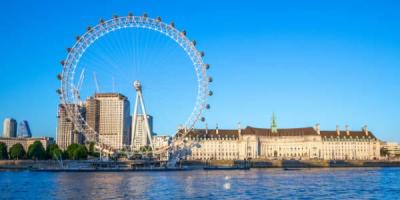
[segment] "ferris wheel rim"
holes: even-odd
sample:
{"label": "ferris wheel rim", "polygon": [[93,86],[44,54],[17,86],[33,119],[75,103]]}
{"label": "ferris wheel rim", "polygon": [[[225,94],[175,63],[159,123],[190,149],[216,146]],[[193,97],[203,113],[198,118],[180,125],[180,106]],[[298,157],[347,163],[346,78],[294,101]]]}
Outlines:
{"label": "ferris wheel rim", "polygon": [[77,40],[73,46],[69,48],[67,58],[62,64],[64,68],[61,75],[61,104],[66,107],[67,112],[74,124],[78,124],[76,128],[84,128],[82,126],[92,129],[86,122],[78,112],[78,106],[72,106],[73,109],[69,108],[71,103],[76,103],[81,99],[74,94],[74,76],[75,70],[81,58],[89,47],[100,38],[114,31],[122,29],[131,28],[146,29],[155,31],[173,40],[186,54],[190,59],[195,70],[198,84],[196,101],[195,105],[184,126],[185,130],[192,130],[200,119],[202,122],[204,119],[202,115],[205,109],[208,109],[207,98],[212,93],[209,89],[208,84],[210,82],[211,78],[207,76],[208,64],[205,64],[202,58],[205,54],[197,50],[195,41],[191,41],[186,35],[186,31],[180,31],[172,24],[167,24],[163,22],[159,18],[155,19],[145,16],[137,16],[127,15],[129,16],[115,17],[105,21],[103,20],[94,27],[88,27],[87,31],[81,36],[77,36]]}

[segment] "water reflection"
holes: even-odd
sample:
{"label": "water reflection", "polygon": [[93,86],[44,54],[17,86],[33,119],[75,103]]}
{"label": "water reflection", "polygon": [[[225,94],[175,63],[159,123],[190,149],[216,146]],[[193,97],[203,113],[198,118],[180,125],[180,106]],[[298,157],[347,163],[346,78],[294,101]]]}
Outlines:
{"label": "water reflection", "polygon": [[375,169],[371,168],[355,168],[351,169],[308,169],[297,171],[287,171],[280,169],[253,169],[249,171],[204,171],[200,170],[180,172],[138,172],[116,173],[45,173],[23,172],[0,172],[0,199],[197,199],[201,198],[214,199],[248,199],[252,198],[261,199],[291,199],[295,197],[301,199],[313,198],[336,199],[340,198],[371,199],[397,199],[400,195],[400,168]]}

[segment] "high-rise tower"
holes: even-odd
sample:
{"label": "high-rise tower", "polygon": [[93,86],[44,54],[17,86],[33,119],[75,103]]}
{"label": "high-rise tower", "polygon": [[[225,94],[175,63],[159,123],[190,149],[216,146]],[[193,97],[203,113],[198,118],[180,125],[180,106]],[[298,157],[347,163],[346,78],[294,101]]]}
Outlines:
{"label": "high-rise tower", "polygon": [[[133,85],[136,91],[136,99],[134,109],[134,113],[132,117],[132,121],[131,148],[135,150],[139,150],[140,148],[141,147],[151,145],[149,146],[153,147],[152,142],[152,117],[147,115],[143,99],[142,92],[142,87],[139,81],[136,80]],[[141,114],[139,114],[139,110],[141,110]]]}
{"label": "high-rise tower", "polygon": [[24,120],[20,122],[18,128],[18,137],[23,138],[31,138],[32,136],[32,134],[29,126],[28,121]]}
{"label": "high-rise tower", "polygon": [[[65,106],[75,107],[78,105],[59,105],[58,109],[57,122],[57,130],[56,143],[58,144],[59,148],[63,150],[67,149],[68,146],[75,143],[80,144],[84,142],[83,134],[75,130],[75,127],[72,121],[68,116],[67,110]],[[79,111],[83,112],[84,108],[83,110],[80,106]],[[73,109],[75,108],[70,108]]]}
{"label": "high-rise tower", "polygon": [[96,103],[91,102],[98,105],[94,106],[98,111],[90,113],[98,113],[98,121],[96,123],[96,116],[91,116],[94,120],[92,124],[92,129],[96,129],[98,123],[98,137],[100,142],[109,146],[115,149],[121,149],[130,143],[129,139],[130,121],[130,107],[128,99],[124,95],[117,93],[97,93],[94,98],[98,101]]}
{"label": "high-rise tower", "polygon": [[[136,123],[135,130],[132,129],[132,135],[131,146],[136,150],[140,150],[141,147],[148,146],[150,143],[147,131],[147,126],[145,118],[146,117],[142,114],[137,114],[136,117]],[[149,127],[150,133],[153,133],[153,120],[152,116],[148,115],[147,116],[147,122]],[[132,124],[134,124],[134,122],[132,119]]]}
{"label": "high-rise tower", "polygon": [[4,120],[3,127],[3,137],[16,137],[17,135],[17,121],[15,119],[11,118],[7,118]]}
{"label": "high-rise tower", "polygon": [[93,97],[91,97],[86,100],[86,115],[85,117],[87,125],[92,129],[87,131],[94,131],[94,133],[98,133],[99,132],[99,128],[100,110],[100,105],[99,100]]}

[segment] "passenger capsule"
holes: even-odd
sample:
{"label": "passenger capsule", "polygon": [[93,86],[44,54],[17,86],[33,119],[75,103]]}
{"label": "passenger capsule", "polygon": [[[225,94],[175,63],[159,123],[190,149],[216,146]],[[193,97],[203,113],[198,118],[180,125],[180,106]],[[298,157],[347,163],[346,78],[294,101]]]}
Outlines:
{"label": "passenger capsule", "polygon": [[100,19],[100,23],[103,24],[105,24],[105,20],[104,19]]}
{"label": "passenger capsule", "polygon": [[66,48],[67,52],[70,53],[72,49],[70,48]]}
{"label": "passenger capsule", "polygon": [[158,16],[156,19],[157,22],[161,22],[162,21],[161,17]]}
{"label": "passenger capsule", "polygon": [[131,13],[130,11],[128,14],[129,17],[132,17],[133,15],[132,11]]}
{"label": "passenger capsule", "polygon": [[114,19],[118,19],[119,18],[118,15],[114,15],[113,17]]}
{"label": "passenger capsule", "polygon": [[194,46],[197,44],[196,40],[193,40],[192,43]]}
{"label": "passenger capsule", "polygon": [[65,61],[63,60],[59,62],[61,63],[60,64],[63,66],[65,65]]}
{"label": "passenger capsule", "polygon": [[148,16],[147,12],[146,14],[145,12],[143,15],[144,18],[147,18]]}
{"label": "passenger capsule", "polygon": [[57,77],[58,80],[62,80],[62,75],[60,74],[58,74]]}
{"label": "passenger capsule", "polygon": [[211,65],[207,64],[205,65],[207,70],[211,67],[209,66]]}
{"label": "passenger capsule", "polygon": [[92,27],[90,26],[88,26],[87,29],[87,31],[91,32],[92,31]]}
{"label": "passenger capsule", "polygon": [[62,93],[61,89],[57,89],[56,91],[59,95],[60,94]]}
{"label": "passenger capsule", "polygon": [[171,21],[170,26],[174,28],[175,26],[174,22],[172,22]]}
{"label": "passenger capsule", "polygon": [[186,36],[186,31],[184,30],[180,32],[182,33],[181,34],[185,36]]}
{"label": "passenger capsule", "polygon": [[209,91],[208,95],[211,96],[213,96],[213,91]]}
{"label": "passenger capsule", "polygon": [[213,83],[213,78],[211,77],[210,76],[208,80],[210,84],[212,81]]}
{"label": "passenger capsule", "polygon": [[208,104],[204,107],[207,109],[210,109],[210,104]]}
{"label": "passenger capsule", "polygon": [[201,117],[201,121],[204,122],[205,122],[205,118],[203,117]]}
{"label": "passenger capsule", "polygon": [[204,57],[205,53],[203,51],[201,52],[200,53],[201,57]]}
{"label": "passenger capsule", "polygon": [[80,36],[76,36],[76,40],[78,41],[82,38]]}

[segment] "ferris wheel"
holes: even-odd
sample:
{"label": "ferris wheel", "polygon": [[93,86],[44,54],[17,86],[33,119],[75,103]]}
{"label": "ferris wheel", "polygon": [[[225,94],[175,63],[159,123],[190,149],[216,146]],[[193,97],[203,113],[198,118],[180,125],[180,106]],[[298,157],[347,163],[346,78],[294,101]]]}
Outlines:
{"label": "ferris wheel", "polygon": [[172,22],[168,24],[162,21],[160,17],[155,18],[151,18],[146,14],[139,16],[134,16],[131,12],[126,16],[114,16],[108,20],[100,20],[99,24],[92,27],[87,27],[87,31],[82,35],[76,37],[76,42],[71,48],[67,48],[68,55],[65,60],[61,61],[63,68],[62,73],[56,76],[61,83],[61,88],[56,91],[60,95],[61,105],[66,111],[68,118],[74,125],[75,130],[84,134],[87,139],[98,142],[96,138],[96,132],[93,128],[89,126],[81,112],[82,100],[80,96],[80,85],[82,84],[77,70],[77,66],[80,62],[87,49],[93,45],[96,41],[110,33],[125,29],[144,29],[153,31],[160,34],[165,37],[169,38],[177,44],[186,54],[193,66],[197,81],[196,101],[194,108],[190,111],[186,120],[182,120],[183,124],[180,128],[188,132],[193,129],[199,121],[205,121],[203,114],[205,109],[209,109],[210,105],[207,102],[207,97],[214,94],[209,89],[209,84],[213,81],[212,77],[206,75],[210,65],[203,62],[204,52],[196,50],[196,40],[190,40],[186,35],[186,31],[179,31]]}

